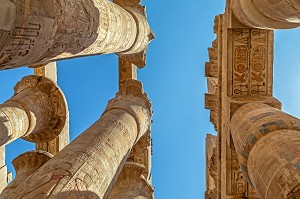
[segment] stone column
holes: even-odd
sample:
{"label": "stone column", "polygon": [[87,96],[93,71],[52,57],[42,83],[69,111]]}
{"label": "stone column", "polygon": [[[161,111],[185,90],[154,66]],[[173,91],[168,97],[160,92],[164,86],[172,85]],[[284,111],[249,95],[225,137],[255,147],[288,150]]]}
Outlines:
{"label": "stone column", "polygon": [[260,28],[265,29],[284,29],[295,28],[300,26],[300,0],[232,0],[232,10],[237,18],[244,24],[250,27]]}
{"label": "stone column", "polygon": [[[65,125],[61,133],[54,139],[48,142],[41,142],[36,144],[36,149],[46,151],[54,155],[65,147],[70,142],[69,135],[69,113],[67,103],[67,101],[65,101],[66,105],[66,120]],[[37,75],[46,77],[57,83],[57,69],[56,62],[52,62],[48,64],[37,68],[34,68],[34,73]]]}
{"label": "stone column", "polygon": [[0,70],[18,67],[25,65],[36,65],[48,63],[57,60],[89,55],[112,53],[127,54],[138,53],[145,50],[153,36],[146,19],[145,13],[138,9],[128,6],[121,7],[108,0],[71,0],[65,1],[43,0],[39,1],[31,0],[26,1],[20,0],[13,1],[9,0],[2,0],[0,10]]}
{"label": "stone column", "polygon": [[154,194],[153,196],[154,190],[150,183],[144,178],[143,173],[145,168],[144,166],[137,163],[130,162],[126,162],[119,176],[118,180],[114,186],[113,190],[110,195],[108,199],[154,199]]}
{"label": "stone column", "polygon": [[47,78],[32,75],[24,77],[14,88],[15,92],[13,97],[0,105],[0,146],[5,145],[21,137],[26,140],[37,143],[52,140],[60,134],[65,124],[66,118],[66,106],[64,96],[56,84]]}
{"label": "stone column", "polygon": [[233,115],[231,122],[231,131],[233,140],[237,153],[240,166],[244,176],[259,194],[261,198],[269,199],[296,198],[300,198],[300,120],[277,109],[268,105],[261,103],[249,103],[239,108]]}
{"label": "stone column", "polygon": [[7,195],[8,193],[13,192],[16,187],[25,180],[39,168],[43,165],[53,157],[51,154],[44,151],[30,151],[20,155],[13,160],[12,163],[16,171],[16,176],[12,182],[4,189],[2,193],[3,195]]}
{"label": "stone column", "polygon": [[13,194],[5,195],[0,195],[0,197],[9,199],[14,198],[32,199],[33,198],[63,198],[107,198],[118,175],[126,160],[132,146],[148,131],[151,121],[151,105],[146,95],[142,90],[142,86],[140,82],[133,80],[127,82],[117,94],[115,98],[110,100],[104,112],[98,121],[97,121],[37,171],[16,188]]}

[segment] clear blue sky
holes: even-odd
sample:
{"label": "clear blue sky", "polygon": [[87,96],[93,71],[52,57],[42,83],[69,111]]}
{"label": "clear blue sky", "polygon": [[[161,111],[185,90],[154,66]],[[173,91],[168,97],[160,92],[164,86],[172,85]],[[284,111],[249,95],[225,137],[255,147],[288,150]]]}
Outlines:
{"label": "clear blue sky", "polygon": [[[147,55],[147,66],[143,69],[138,71],[139,80],[143,82],[145,90],[152,101],[154,113],[152,132],[154,145],[152,165],[153,184],[155,188],[155,199],[204,199],[205,183],[205,137],[207,132],[214,133],[213,127],[209,122],[209,111],[204,109],[204,94],[206,90],[206,80],[204,76],[204,63],[208,60],[207,49],[215,37],[213,33],[213,23],[215,15],[223,12],[226,0],[191,0],[181,1],[159,0],[148,0],[143,2],[147,7],[148,19],[151,26],[156,35],[156,39],[150,44]],[[69,104],[71,140],[76,137],[98,119],[109,99],[113,98],[118,89],[118,64],[116,55],[102,55],[58,62],[58,82],[65,94]],[[300,43],[299,39],[300,29],[285,31],[277,31],[275,44],[274,89],[274,95],[283,102],[283,108],[290,113],[300,117],[300,95],[298,91],[300,83]],[[11,97],[15,83],[25,75],[33,73],[32,69],[24,68],[0,72],[0,103]],[[10,162],[18,155],[35,147],[21,139],[7,146],[7,163],[10,171],[14,171]]]}

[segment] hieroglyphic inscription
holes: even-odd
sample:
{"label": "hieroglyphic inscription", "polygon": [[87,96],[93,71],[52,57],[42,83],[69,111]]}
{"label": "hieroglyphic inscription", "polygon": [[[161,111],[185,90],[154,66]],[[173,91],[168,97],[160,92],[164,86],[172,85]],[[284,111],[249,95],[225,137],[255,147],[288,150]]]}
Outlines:
{"label": "hieroglyphic inscription", "polygon": [[232,138],[230,136],[230,143],[227,150],[227,165],[228,169],[227,171],[228,179],[227,177],[228,182],[227,189],[227,193],[235,198],[235,197],[248,198],[256,199],[258,196],[256,192],[247,182],[244,178],[243,174],[240,168],[237,153],[234,146]]}
{"label": "hieroglyphic inscription", "polygon": [[36,39],[38,37],[40,29],[41,29],[41,25],[37,23],[28,23],[26,26],[20,27],[17,26],[12,33],[12,36],[10,44],[3,51],[0,56],[0,66],[5,64],[19,57],[23,57],[27,55],[32,47],[35,45]]}
{"label": "hieroglyphic inscription", "polygon": [[234,29],[232,33],[232,87],[231,96],[253,96],[262,95],[260,96],[270,95],[271,90],[269,89],[269,85],[272,80],[269,73],[271,73],[270,68],[272,64],[268,56],[268,52],[273,49],[269,49],[268,42],[270,35],[269,36],[270,31],[266,30],[254,29]]}
{"label": "hieroglyphic inscription", "polygon": [[13,16],[15,19],[11,29],[7,31],[0,30],[0,69],[5,69],[23,66],[24,65],[36,65],[48,63],[55,60],[79,56],[106,53],[123,53],[128,52],[133,53],[137,53],[144,49],[139,49],[144,43],[148,44],[150,40],[147,35],[142,31],[138,32],[139,24],[145,24],[144,30],[150,33],[150,29],[144,16],[137,18],[133,17],[134,11],[130,12],[111,2],[112,1],[102,0],[97,1],[87,0],[44,1],[30,0],[26,1],[19,0],[10,5],[17,9]]}

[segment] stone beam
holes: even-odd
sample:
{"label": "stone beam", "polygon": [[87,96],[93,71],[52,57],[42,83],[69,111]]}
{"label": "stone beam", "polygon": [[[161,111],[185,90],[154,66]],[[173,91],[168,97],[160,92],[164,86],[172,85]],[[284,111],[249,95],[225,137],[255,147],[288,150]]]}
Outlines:
{"label": "stone beam", "polygon": [[254,186],[261,198],[269,199],[280,198],[286,198],[290,199],[300,197],[300,165],[300,120],[277,109],[268,105],[261,103],[248,103],[237,110],[234,114],[231,120],[231,129],[233,141],[236,149],[241,170],[249,183]]}
{"label": "stone beam", "polygon": [[26,140],[37,143],[52,140],[60,134],[65,124],[66,118],[66,105],[64,97],[62,93],[55,83],[47,78],[33,75],[24,77],[20,82],[18,82],[14,88],[15,92],[13,96],[7,101],[0,105],[0,129],[1,135],[0,142],[0,146],[5,145],[21,137]]}
{"label": "stone beam", "polygon": [[12,163],[16,171],[16,176],[12,182],[4,189],[1,196],[4,198],[6,198],[5,196],[14,191],[15,188],[21,183],[25,180],[38,169],[53,157],[51,154],[44,151],[30,151],[20,155],[13,160]]}
{"label": "stone beam", "polygon": [[[54,155],[65,147],[70,142],[69,133],[69,113],[67,103],[66,106],[67,110],[66,112],[67,116],[66,120],[65,125],[61,133],[54,139],[48,142],[41,142],[36,144],[36,149],[46,151]],[[37,68],[34,68],[34,72],[36,75],[43,76],[49,78],[55,82],[56,84],[57,82],[57,71],[56,62],[52,62],[48,64],[41,66]]]}
{"label": "stone beam", "polygon": [[0,193],[1,193],[3,189],[7,186],[8,182],[11,181],[12,177],[12,173],[7,171],[7,166],[5,164],[5,146],[1,146],[0,149]]}
{"label": "stone beam", "polygon": [[84,2],[72,0],[58,2],[51,0],[45,0],[39,1],[31,0],[27,1],[19,0],[14,1],[6,0],[1,1],[0,14],[0,70],[20,67],[26,65],[40,65],[58,60],[90,55],[113,53],[117,53],[120,55],[130,55],[144,52],[153,36],[145,16],[142,10],[135,7],[125,6],[121,7],[114,3],[108,0],[84,0]]}
{"label": "stone beam", "polygon": [[119,89],[124,85],[126,81],[131,80],[137,80],[137,66],[130,62],[123,59],[119,57]]}
{"label": "stone beam", "polygon": [[144,171],[145,167],[142,165],[136,163],[130,162],[126,162],[118,178],[118,180],[114,186],[114,187],[108,199],[154,199],[154,189],[149,183],[142,175]]}
{"label": "stone beam", "polygon": [[142,86],[140,82],[133,80],[126,82],[114,99],[110,100],[104,112],[98,121],[97,121],[90,127],[38,170],[18,186],[12,194],[6,196],[7,199],[14,198],[22,198],[26,199],[37,198],[85,198],[107,198],[118,175],[125,162],[132,147],[149,129],[151,121],[151,104],[146,95],[142,90]]}
{"label": "stone beam", "polygon": [[300,26],[300,1],[296,0],[231,0],[231,4],[232,10],[234,14],[238,19],[242,23],[250,27],[265,29],[286,29],[295,28]]}

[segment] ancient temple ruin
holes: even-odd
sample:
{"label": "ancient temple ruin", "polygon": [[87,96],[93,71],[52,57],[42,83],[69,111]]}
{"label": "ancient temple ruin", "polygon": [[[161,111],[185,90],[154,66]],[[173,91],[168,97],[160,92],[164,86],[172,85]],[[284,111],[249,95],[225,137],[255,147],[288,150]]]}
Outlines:
{"label": "ancient temple ruin", "polygon": [[217,136],[209,134],[206,140],[206,188],[205,199],[241,198],[292,199],[300,198],[300,164],[299,160],[300,154],[300,120],[280,110],[282,103],[273,97],[273,52],[274,40],[273,31],[277,29],[287,29],[300,27],[300,0],[281,0],[277,1],[257,0],[227,0],[225,13],[220,15],[216,16],[214,30],[216,37],[208,51],[210,60],[205,64],[205,72],[207,79],[208,91],[205,95],[205,107],[210,110],[210,120],[214,125],[217,132]]}
{"label": "ancient temple ruin", "polygon": [[[107,198],[111,199],[128,198],[153,198],[154,189],[151,184],[151,118],[152,114],[151,103],[143,89],[142,83],[137,80],[136,70],[145,66],[145,56],[148,44],[154,37],[146,18],[145,7],[135,0],[62,1],[8,0],[2,0],[0,8],[0,70],[17,68],[26,66],[34,68],[34,74],[21,79],[14,88],[14,95],[0,106],[0,153],[0,198],[31,198]],[[100,118],[73,141],[69,143],[69,127],[68,106],[63,92],[56,83],[56,61],[66,59],[83,56],[103,54],[116,53],[119,58],[119,91],[114,98],[110,100]],[[26,151],[12,161],[16,173],[15,177],[8,186],[11,176],[7,171],[5,163],[5,145],[19,138],[36,143],[36,151]]]}

